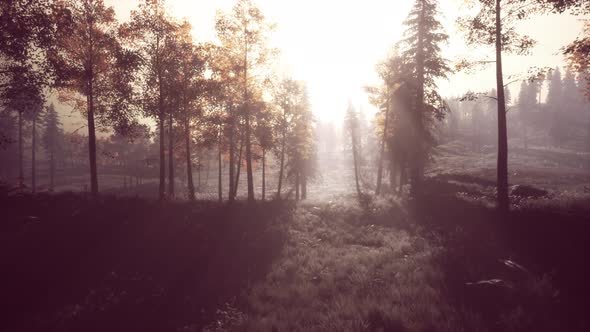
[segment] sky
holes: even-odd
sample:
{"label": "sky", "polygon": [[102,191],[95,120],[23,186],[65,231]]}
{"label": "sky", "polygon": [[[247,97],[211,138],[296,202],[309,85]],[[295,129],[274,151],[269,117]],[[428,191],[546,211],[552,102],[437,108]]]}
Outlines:
{"label": "sky", "polygon": [[[306,81],[314,113],[320,121],[341,122],[349,100],[370,116],[376,110],[368,102],[363,86],[379,84],[374,65],[385,58],[392,46],[401,38],[404,29],[403,22],[414,2],[410,0],[258,0],[257,3],[268,20],[278,25],[270,44],[282,50],[279,61],[283,76]],[[525,72],[529,66],[552,67],[565,64],[558,50],[580,35],[583,25],[582,18],[568,15],[550,15],[533,18],[519,25],[519,31],[528,34],[539,42],[531,56],[508,56],[504,58],[504,77]],[[187,18],[193,26],[193,36],[196,41],[206,41],[214,39],[214,23],[217,10],[229,11],[235,0],[166,0],[171,14],[179,18]],[[440,0],[441,21],[450,37],[449,44],[443,47],[444,54],[452,63],[460,58],[484,59],[493,57],[493,50],[485,47],[466,48],[462,33],[458,31],[455,22],[460,11],[464,9],[466,0]],[[445,96],[455,96],[467,91],[487,91],[495,86],[495,70],[490,67],[470,75],[464,73],[454,74],[438,83],[440,93]],[[137,7],[139,0],[105,0],[106,4],[114,7],[121,22],[128,20],[130,10]],[[519,84],[515,83],[511,89],[517,92]]]}

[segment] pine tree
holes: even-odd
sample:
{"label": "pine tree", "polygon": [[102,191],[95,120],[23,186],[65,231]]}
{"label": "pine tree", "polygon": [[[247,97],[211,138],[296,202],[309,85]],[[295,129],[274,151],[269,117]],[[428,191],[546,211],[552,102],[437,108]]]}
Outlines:
{"label": "pine tree", "polygon": [[446,42],[448,37],[442,30],[442,26],[436,17],[438,13],[436,0],[417,0],[404,23],[407,27],[405,38],[400,45],[401,55],[411,78],[407,83],[411,87],[414,100],[412,112],[413,117],[414,145],[411,160],[411,169],[412,191],[414,195],[419,194],[428,152],[433,140],[433,136],[430,129],[434,120],[440,120],[444,118],[445,107],[444,102],[437,92],[435,80],[439,78],[444,78],[450,70],[445,59],[441,55],[440,44]]}
{"label": "pine tree", "polygon": [[552,112],[558,111],[561,101],[562,103],[563,91],[563,85],[562,81],[561,74],[559,67],[555,67],[550,80],[549,85],[546,103],[548,109]]}
{"label": "pine tree", "polygon": [[532,113],[535,107],[537,102],[536,95],[535,83],[527,80],[523,80],[521,84],[520,90],[516,104],[519,116],[522,138],[523,136],[523,144],[525,149],[529,148],[528,147],[528,133],[531,128]]}

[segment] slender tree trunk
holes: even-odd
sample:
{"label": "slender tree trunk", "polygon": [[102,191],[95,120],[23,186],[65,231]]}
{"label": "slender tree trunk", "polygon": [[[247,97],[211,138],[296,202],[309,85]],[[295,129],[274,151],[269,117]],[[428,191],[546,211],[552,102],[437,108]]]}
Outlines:
{"label": "slender tree trunk", "polygon": [[352,147],[353,157],[354,171],[356,188],[357,194],[359,198],[361,197],[361,193],[359,181],[358,161],[357,150],[357,139],[356,134],[354,129],[353,128],[351,138],[352,136]]}
{"label": "slender tree trunk", "polygon": [[301,177],[301,197],[303,200],[307,199],[307,176],[304,172]]}
{"label": "slender tree trunk", "polygon": [[[235,178],[234,179],[235,173],[235,120],[230,113],[229,126],[230,126],[229,131],[229,196],[229,202],[234,201],[235,197],[234,195],[236,183],[234,182]],[[230,110],[231,113],[231,107]]]}
{"label": "slender tree trunk", "polygon": [[201,162],[201,158],[199,156],[199,163],[197,167],[197,173],[198,177],[197,184],[197,188],[198,192],[201,192],[201,170],[202,166]]}
{"label": "slender tree trunk", "polygon": [[93,83],[93,79],[89,79],[89,93],[87,98],[88,106],[88,115],[89,151],[89,155],[91,183],[91,194],[94,196],[98,195],[98,182],[97,171],[96,148],[96,135],[95,131],[94,108]]}
{"label": "slender tree trunk", "polygon": [[36,119],[37,115],[35,111],[33,115],[32,126],[32,172],[31,176],[32,184],[32,188],[31,188],[33,193],[36,193]]}
{"label": "slender tree trunk", "polygon": [[412,196],[416,197],[421,193],[424,168],[425,148],[424,144],[425,132],[423,121],[424,103],[424,90],[425,74],[424,69],[425,63],[424,46],[424,24],[426,7],[422,1],[422,6],[418,28],[416,63],[417,89],[414,113],[414,123],[415,147],[412,154],[411,180],[412,182]]}
{"label": "slender tree trunk", "polygon": [[[221,130],[219,130],[219,134],[218,153],[218,199],[220,203],[223,201],[222,186],[222,135]],[[230,201],[231,199],[231,191],[229,197]],[[231,181],[230,179],[230,183],[231,185]]]}
{"label": "slender tree trunk", "polygon": [[278,184],[277,195],[277,199],[281,199],[281,192],[282,182],[284,175],[285,150],[286,138],[286,128],[283,128],[281,145],[280,160],[280,166]]}
{"label": "slender tree trunk", "polygon": [[388,119],[390,103],[389,102],[389,93],[388,93],[385,112],[385,118],[383,130],[383,135],[381,143],[379,159],[378,163],[377,182],[376,190],[375,195],[381,195],[381,190],[383,170],[383,161],[385,152],[385,148],[387,136]]}
{"label": "slender tree trunk", "polygon": [[159,136],[160,140],[159,149],[159,157],[160,161],[159,170],[159,200],[163,200],[165,196],[165,148],[165,124],[164,115],[162,111],[160,111],[159,118],[159,124],[158,122],[159,130]]}
{"label": "slender tree trunk", "polygon": [[246,156],[247,178],[248,201],[254,201],[255,197],[254,197],[253,174],[252,160],[251,149],[251,134],[249,109],[246,112]]}
{"label": "slender tree trunk", "polygon": [[[255,199],[254,195],[253,172],[252,165],[251,142],[251,134],[250,111],[250,107],[248,97],[248,54],[249,50],[247,38],[244,38],[245,43],[244,62],[244,101],[246,121],[245,122],[246,128],[245,132],[246,136],[245,142],[246,146],[246,156],[247,178],[247,198],[250,203]],[[245,36],[247,36],[246,28],[244,28]]]}
{"label": "slender tree trunk", "polygon": [[19,157],[18,155],[19,161],[19,174],[18,183],[20,189],[24,188],[24,176],[23,153],[23,116],[22,111],[19,111],[18,114],[18,141]]}
{"label": "slender tree trunk", "polygon": [[209,179],[210,174],[211,164],[211,154],[209,150],[207,150],[207,160],[205,176],[205,185],[207,188]]}
{"label": "slender tree trunk", "polygon": [[236,160],[237,165],[236,176],[234,182],[234,190],[232,193],[234,200],[237,196],[237,194],[239,186],[239,180],[240,178],[242,161],[244,141],[240,139],[240,146],[237,161]]}
{"label": "slender tree trunk", "polygon": [[169,183],[168,195],[171,197],[175,197],[175,189],[174,158],[174,143],[173,122],[173,118],[172,113],[169,114],[168,133],[168,143],[169,147],[168,156],[169,180],[168,185]]}
{"label": "slender tree trunk", "polygon": [[502,42],[501,38],[502,34],[501,15],[501,0],[496,0],[496,73],[497,85],[498,107],[498,147],[497,170],[497,200],[498,208],[501,213],[505,213],[509,210],[508,189],[508,154],[507,133],[506,112],[504,88],[502,68]]}
{"label": "slender tree trunk", "polygon": [[262,149],[262,193],[261,198],[264,202],[265,198],[266,185],[265,181],[266,177],[265,178],[266,173],[265,154],[265,149]]}
{"label": "slender tree trunk", "polygon": [[188,195],[190,200],[193,201],[195,200],[195,190],[193,181],[192,166],[191,154],[190,141],[190,127],[188,115],[186,120],[185,118],[185,135],[186,157],[186,162],[188,189]]}

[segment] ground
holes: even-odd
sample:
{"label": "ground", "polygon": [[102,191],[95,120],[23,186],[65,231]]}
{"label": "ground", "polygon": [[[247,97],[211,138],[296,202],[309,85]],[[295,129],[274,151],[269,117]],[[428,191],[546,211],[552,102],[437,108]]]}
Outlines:
{"label": "ground", "polygon": [[[461,331],[586,331],[590,326],[585,310],[590,304],[589,270],[586,263],[590,245],[590,196],[583,191],[588,182],[588,169],[580,166],[588,156],[559,151],[540,152],[532,149],[511,161],[511,184],[535,185],[548,191],[542,197],[511,196],[513,211],[503,218],[493,210],[493,162],[481,155],[458,152],[463,147],[450,144],[439,149],[421,201],[393,195],[374,197],[369,192],[360,199],[351,193],[351,172],[343,167],[332,167],[310,187],[310,199],[300,202],[274,200],[255,204],[169,201],[159,202],[146,198],[105,195],[96,200],[82,193],[38,194],[19,194],[4,188],[0,192],[0,205],[4,210],[0,230],[1,293],[0,310],[6,315],[0,330],[13,331]],[[559,161],[559,166],[545,166],[539,161],[552,158]],[[518,176],[529,162],[534,171]],[[456,168],[473,161],[472,167]],[[557,167],[564,171],[555,176]]]}

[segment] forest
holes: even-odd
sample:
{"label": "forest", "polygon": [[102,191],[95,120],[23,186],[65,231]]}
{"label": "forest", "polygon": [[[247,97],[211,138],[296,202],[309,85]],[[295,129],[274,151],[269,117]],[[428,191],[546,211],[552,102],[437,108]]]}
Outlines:
{"label": "forest", "polygon": [[[169,0],[5,0],[0,2],[0,276],[0,331],[585,331],[590,330],[587,254],[590,249],[590,0],[410,0],[375,3],[276,3],[266,0],[189,1]],[[387,16],[388,31],[375,31],[372,22]],[[306,58],[300,66],[286,62]]]}

